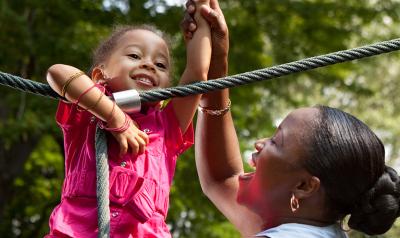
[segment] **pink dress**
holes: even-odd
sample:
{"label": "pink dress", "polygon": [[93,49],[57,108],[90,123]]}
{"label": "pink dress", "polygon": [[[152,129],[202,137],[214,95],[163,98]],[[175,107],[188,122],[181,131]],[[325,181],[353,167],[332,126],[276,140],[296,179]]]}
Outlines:
{"label": "pink dress", "polygon": [[[141,130],[149,135],[150,141],[144,154],[137,156],[125,155],[119,159],[119,146],[111,134],[107,134],[110,174],[110,234],[113,238],[125,237],[172,237],[165,222],[167,214],[169,199],[169,193],[175,169],[177,157],[193,144],[193,129],[192,124],[184,135],[181,131],[172,105],[170,102],[164,110],[149,109],[146,115],[138,113],[131,116],[139,125]],[[90,113],[79,111],[75,105],[60,102],[56,116],[56,119],[64,134],[65,163],[65,177],[62,191],[61,202],[53,211],[50,217],[50,234],[46,237],[97,237],[97,231],[96,172],[94,141],[97,120]]]}

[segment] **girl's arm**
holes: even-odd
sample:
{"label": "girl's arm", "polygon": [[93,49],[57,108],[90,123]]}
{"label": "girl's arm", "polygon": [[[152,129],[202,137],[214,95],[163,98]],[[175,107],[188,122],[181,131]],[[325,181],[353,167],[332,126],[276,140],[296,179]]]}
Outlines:
{"label": "girl's arm", "polygon": [[[195,14],[195,19],[197,23],[197,29],[192,39],[187,41],[187,59],[186,68],[183,73],[179,84],[183,85],[199,81],[206,81],[211,57],[211,49],[210,28],[207,22],[203,18],[198,11]],[[181,98],[173,98],[172,101],[182,132],[185,132],[193,119],[201,95],[194,95]],[[196,3],[196,8],[200,9],[201,5],[209,5],[209,0],[198,0]]]}
{"label": "girl's arm", "polygon": [[[140,154],[144,152],[145,147],[148,143],[148,136],[137,128],[132,120],[98,88],[94,87],[94,82],[89,77],[84,74],[80,74],[80,70],[71,66],[61,64],[57,64],[50,67],[47,72],[47,80],[52,89],[62,96],[63,96],[70,102],[75,103],[79,99],[79,106],[89,111],[101,120],[106,122],[107,128],[121,128],[124,124],[127,128],[123,131],[119,132],[111,132],[120,145],[120,154],[122,155],[126,153],[129,147],[131,148],[133,154]],[[127,121],[129,121],[129,126],[127,126]]]}

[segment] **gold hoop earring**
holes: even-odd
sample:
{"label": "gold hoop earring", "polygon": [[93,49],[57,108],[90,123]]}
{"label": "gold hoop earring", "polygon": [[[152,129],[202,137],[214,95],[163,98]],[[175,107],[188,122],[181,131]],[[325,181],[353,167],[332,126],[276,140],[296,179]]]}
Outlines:
{"label": "gold hoop earring", "polygon": [[301,206],[299,205],[299,201],[295,196],[293,193],[292,196],[290,200],[290,204],[291,210],[294,214],[299,208]]}

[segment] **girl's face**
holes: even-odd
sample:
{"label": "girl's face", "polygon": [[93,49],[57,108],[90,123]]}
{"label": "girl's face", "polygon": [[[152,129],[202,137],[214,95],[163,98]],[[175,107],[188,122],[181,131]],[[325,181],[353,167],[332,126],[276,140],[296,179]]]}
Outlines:
{"label": "girl's face", "polygon": [[290,199],[293,193],[294,188],[299,185],[300,178],[309,173],[300,166],[301,159],[305,157],[305,152],[302,142],[306,139],[304,136],[308,127],[305,125],[317,115],[318,110],[314,108],[302,108],[294,111],[287,116],[278,128],[272,138],[258,140],[255,144],[256,151],[252,156],[252,163],[256,169],[254,173],[249,173],[239,176],[239,187],[237,199],[239,203],[245,205],[261,216],[270,220],[274,217],[281,217],[290,212]]}
{"label": "girl's face", "polygon": [[169,86],[170,82],[170,57],[168,47],[165,41],[155,33],[147,30],[136,29],[127,32],[118,40],[118,44],[110,57],[104,66],[104,72],[106,77],[108,78],[107,83],[110,88],[113,92],[126,90],[130,89],[145,90],[156,88],[164,88]]}

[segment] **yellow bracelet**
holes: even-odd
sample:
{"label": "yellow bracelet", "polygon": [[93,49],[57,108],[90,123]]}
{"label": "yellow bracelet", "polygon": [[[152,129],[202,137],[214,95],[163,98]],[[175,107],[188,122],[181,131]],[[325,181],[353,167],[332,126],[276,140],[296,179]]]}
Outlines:
{"label": "yellow bracelet", "polygon": [[231,101],[229,98],[228,104],[225,108],[221,109],[214,110],[206,108],[199,106],[198,109],[200,112],[210,115],[214,116],[218,116],[223,115],[230,110],[231,105]]}
{"label": "yellow bracelet", "polygon": [[102,98],[104,94],[104,93],[101,92],[101,94],[97,100],[94,105],[84,110],[86,111],[95,109],[99,103]]}
{"label": "yellow bracelet", "polygon": [[65,83],[62,88],[61,93],[62,97],[66,98],[65,97],[66,91],[71,82],[77,78],[78,78],[86,73],[82,72],[84,71],[80,71],[76,73],[69,77],[69,78]]}

